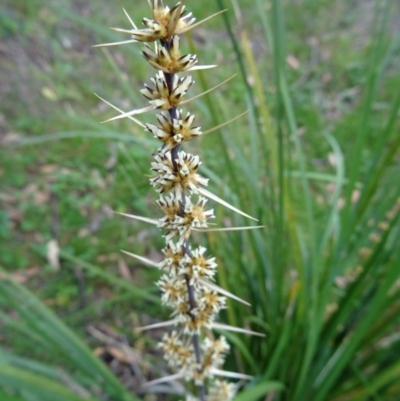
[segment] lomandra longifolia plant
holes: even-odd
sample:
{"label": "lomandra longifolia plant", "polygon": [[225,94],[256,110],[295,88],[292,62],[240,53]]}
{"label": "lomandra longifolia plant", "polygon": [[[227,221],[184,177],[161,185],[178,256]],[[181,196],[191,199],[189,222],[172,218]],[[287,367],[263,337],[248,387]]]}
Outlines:
{"label": "lomandra longifolia plant", "polygon": [[[112,107],[121,113],[110,120],[128,118],[143,128],[161,142],[161,146],[155,151],[151,168],[153,174],[149,181],[159,195],[157,203],[163,216],[156,220],[133,215],[125,216],[157,225],[165,234],[164,260],[156,263],[132,253],[126,253],[147,264],[158,267],[163,273],[157,284],[162,294],[162,303],[173,309],[170,321],[141,328],[145,330],[163,327],[168,329],[159,345],[174,373],[146,384],[150,385],[182,379],[187,383],[187,401],[227,401],[233,398],[238,384],[227,382],[223,378],[250,379],[247,375],[224,371],[221,367],[230,348],[224,336],[216,337],[212,329],[222,329],[259,335],[242,328],[228,326],[215,322],[219,311],[226,307],[226,296],[240,302],[247,303],[213,283],[217,265],[214,258],[208,255],[206,248],[190,244],[192,231],[205,231],[233,230],[242,228],[208,229],[208,221],[214,217],[214,212],[208,205],[208,199],[218,202],[240,214],[250,217],[205,189],[209,181],[197,172],[201,164],[199,156],[188,153],[181,149],[182,144],[217,130],[220,126],[203,132],[195,123],[195,116],[182,108],[196,97],[187,99],[187,93],[194,83],[193,78],[186,73],[196,70],[212,68],[216,66],[197,66],[198,58],[192,54],[182,55],[180,36],[218,14],[196,23],[192,13],[186,13],[183,0],[172,8],[164,6],[162,0],[148,0],[152,13],[152,18],[143,18],[144,29],[138,29],[125,10],[132,29],[113,28],[114,30],[131,35],[131,39],[120,42],[104,44],[100,46],[127,44],[145,42],[142,54],[151,67],[158,71],[149,85],[145,84],[141,92],[150,104],[126,113],[107,102]],[[143,123],[133,116],[155,111],[157,123]]]}

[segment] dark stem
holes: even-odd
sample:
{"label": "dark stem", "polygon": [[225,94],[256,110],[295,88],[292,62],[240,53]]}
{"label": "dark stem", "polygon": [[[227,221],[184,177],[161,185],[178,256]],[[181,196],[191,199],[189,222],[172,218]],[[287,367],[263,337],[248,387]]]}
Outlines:
{"label": "dark stem", "polygon": [[[174,74],[172,74],[164,73],[169,91],[169,93],[172,93],[173,89],[173,84]],[[171,151],[171,157],[174,168],[177,169],[176,158],[177,158],[180,145],[176,145]],[[177,109],[178,108],[174,107],[170,109],[169,110],[170,118],[172,123],[174,121],[172,120],[177,118]]]}
{"label": "dark stem", "polygon": [[[193,285],[190,284],[190,279],[186,274],[185,279],[187,287],[189,302],[190,309],[189,314],[193,322],[195,318],[191,312],[196,308],[196,303]],[[193,345],[197,364],[201,365],[201,356],[200,339],[199,334],[195,333],[192,337]],[[172,93],[173,89],[174,74],[164,73],[165,78],[170,94]],[[176,145],[171,151],[171,158],[173,166],[177,171],[177,165],[176,161],[180,145]],[[198,386],[199,398],[200,401],[206,401],[205,385],[203,384]],[[169,111],[171,122],[177,118],[177,107],[172,107]],[[183,245],[183,256],[189,253],[189,243],[187,239]],[[182,206],[181,210],[182,214],[185,206],[186,200],[185,194],[183,191],[182,198]],[[166,41],[161,41],[163,46],[167,47],[169,49],[171,45],[171,40]]]}
{"label": "dark stem", "polygon": [[[193,321],[195,317],[192,315],[191,311],[196,307],[196,303],[194,293],[194,287],[190,284],[190,280],[188,276],[185,276],[186,283],[188,291],[189,303],[190,307],[190,311],[189,313]],[[197,334],[193,334],[193,344],[196,358],[196,362],[201,365],[201,358],[200,341],[199,334],[195,333]],[[205,401],[205,387],[203,383],[202,385],[198,386],[199,390],[199,395],[200,401]]]}

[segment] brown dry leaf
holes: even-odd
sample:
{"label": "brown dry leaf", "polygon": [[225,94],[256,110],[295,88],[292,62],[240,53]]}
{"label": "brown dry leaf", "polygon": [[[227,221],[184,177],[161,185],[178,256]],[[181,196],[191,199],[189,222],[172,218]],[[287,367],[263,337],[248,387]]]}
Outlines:
{"label": "brown dry leaf", "polygon": [[117,161],[117,157],[115,155],[111,155],[107,161],[106,162],[104,166],[108,170],[112,168],[116,165]]}
{"label": "brown dry leaf", "polygon": [[106,352],[106,348],[104,347],[99,347],[95,348],[93,352],[94,352],[95,355],[99,357],[105,353]]}
{"label": "brown dry leaf", "polygon": [[126,364],[131,364],[135,362],[134,354],[125,352],[121,349],[113,346],[107,346],[105,347],[99,347],[95,349],[93,351],[96,356],[102,358],[100,357],[110,356],[121,363]]}
{"label": "brown dry leaf", "polygon": [[355,191],[354,189],[351,196],[351,200],[352,204],[358,203],[357,202],[359,199],[361,195],[361,191],[359,189],[355,189]]}
{"label": "brown dry leaf", "polygon": [[110,255],[108,254],[101,254],[96,257],[96,261],[100,263],[105,263],[110,261]]}
{"label": "brown dry leaf", "polygon": [[25,284],[28,280],[28,278],[27,277],[22,275],[15,274],[12,276],[15,281],[20,284]]}
{"label": "brown dry leaf", "polygon": [[115,294],[106,286],[99,286],[96,294],[98,294],[98,299],[111,299],[115,298]]}
{"label": "brown dry leaf", "polygon": [[118,260],[118,266],[121,277],[129,281],[131,281],[132,277],[131,273],[125,261],[122,257],[119,257]]}
{"label": "brown dry leaf", "polygon": [[312,36],[307,39],[307,44],[310,46],[314,47],[318,46],[320,42],[318,38],[314,36]]}
{"label": "brown dry leaf", "polygon": [[58,243],[56,239],[51,239],[47,244],[47,252],[46,256],[49,264],[53,267],[54,270],[59,270],[60,266],[59,257],[59,247]]}
{"label": "brown dry leaf", "polygon": [[11,220],[15,222],[21,222],[23,218],[23,214],[21,210],[14,208],[7,208],[7,212]]}
{"label": "brown dry leaf", "polygon": [[7,133],[2,137],[0,142],[5,145],[9,145],[17,142],[20,141],[20,140],[22,136],[20,134],[14,133]]}
{"label": "brown dry leaf", "polygon": [[91,172],[91,176],[96,183],[98,187],[102,189],[106,188],[106,184],[99,171],[100,170],[94,169]]}
{"label": "brown dry leaf", "polygon": [[107,350],[114,358],[123,363],[128,364],[132,363],[133,361],[132,355],[127,355],[124,351],[120,349],[115,347],[110,346],[106,348],[108,349]]}
{"label": "brown dry leaf", "polygon": [[48,202],[50,198],[50,194],[48,192],[44,191],[37,191],[34,196],[35,202],[38,204],[44,204]]}
{"label": "brown dry leaf", "polygon": [[114,217],[114,213],[112,208],[108,205],[104,204],[101,209],[104,214],[109,218]]}
{"label": "brown dry leaf", "polygon": [[36,275],[40,272],[40,268],[38,267],[33,267],[19,271],[10,275],[16,281],[21,284],[23,284],[27,282],[30,278]]}
{"label": "brown dry leaf", "polygon": [[297,58],[293,55],[289,54],[286,58],[286,61],[289,66],[293,69],[296,70],[300,68],[300,63]]}
{"label": "brown dry leaf", "polygon": [[119,333],[114,329],[110,326],[104,323],[100,323],[98,326],[98,330],[100,330],[112,339],[117,341],[121,340],[121,334]]}
{"label": "brown dry leaf", "polygon": [[0,201],[2,201],[6,203],[16,203],[17,199],[13,196],[5,193],[0,193]]}
{"label": "brown dry leaf", "polygon": [[28,194],[36,192],[38,188],[37,189],[37,184],[33,183],[29,184],[24,188],[24,191],[23,189],[24,194]]}
{"label": "brown dry leaf", "polygon": [[40,167],[40,172],[44,174],[50,174],[57,170],[58,166],[53,164],[48,164]]}

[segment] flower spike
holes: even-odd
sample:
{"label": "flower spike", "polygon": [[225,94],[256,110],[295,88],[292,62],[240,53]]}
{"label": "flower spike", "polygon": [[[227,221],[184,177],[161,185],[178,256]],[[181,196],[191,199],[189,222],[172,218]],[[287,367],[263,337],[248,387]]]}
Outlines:
{"label": "flower spike", "polygon": [[[235,380],[251,380],[252,376],[223,370],[223,366],[230,347],[224,336],[217,337],[214,331],[227,331],[257,336],[265,335],[246,328],[228,326],[217,321],[220,311],[227,308],[228,298],[250,307],[249,303],[214,283],[218,266],[215,257],[209,255],[205,247],[193,245],[191,232],[215,232],[259,229],[264,226],[232,227],[214,227],[210,220],[215,217],[211,203],[216,202],[233,211],[252,220],[257,220],[207,190],[209,180],[201,175],[201,158],[182,149],[187,142],[216,131],[244,116],[246,112],[203,132],[192,112],[184,111],[181,106],[217,89],[231,80],[234,76],[193,97],[187,96],[195,80],[187,72],[215,67],[215,65],[199,65],[197,55],[181,52],[181,35],[224,12],[219,12],[197,23],[191,12],[186,12],[186,0],[182,0],[170,9],[162,0],[147,0],[151,11],[151,18],[142,18],[143,28],[138,28],[125,9],[123,10],[130,24],[130,29],[113,28],[114,31],[130,35],[130,39],[98,46],[108,46],[143,43],[142,55],[151,68],[157,69],[157,73],[141,91],[148,105],[126,112],[98,96],[104,102],[120,114],[106,122],[127,118],[143,129],[145,133],[152,136],[161,143],[152,154],[150,184],[159,196],[157,202],[159,219],[126,213],[117,213],[125,217],[150,224],[159,228],[166,242],[159,263],[126,250],[122,252],[147,266],[160,270],[160,276],[156,283],[163,306],[171,309],[170,319],[137,328],[136,333],[150,330],[165,331],[157,347],[162,353],[166,363],[175,373],[146,383],[143,387],[180,380],[192,383],[186,387],[196,391],[186,394],[186,401],[231,401],[239,386],[219,378],[226,377]],[[156,121],[143,123],[134,116],[152,111],[156,116]]]}

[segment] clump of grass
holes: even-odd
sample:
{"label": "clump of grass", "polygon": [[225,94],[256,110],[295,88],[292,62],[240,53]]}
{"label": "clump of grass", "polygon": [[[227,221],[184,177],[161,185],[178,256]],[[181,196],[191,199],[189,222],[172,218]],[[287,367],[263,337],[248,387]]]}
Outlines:
{"label": "clump of grass", "polygon": [[[157,263],[130,252],[124,252],[148,265],[160,268],[164,272],[157,284],[162,294],[162,303],[173,309],[172,320],[143,327],[140,331],[164,327],[174,327],[173,331],[164,335],[159,345],[168,363],[177,373],[149,382],[147,386],[184,378],[198,388],[195,396],[188,389],[187,400],[212,401],[230,401],[235,393],[238,386],[218,378],[252,379],[249,375],[221,370],[229,348],[225,336],[215,337],[213,329],[221,329],[257,335],[263,335],[243,328],[224,325],[216,322],[218,313],[226,307],[226,296],[249,305],[244,301],[213,283],[217,265],[215,258],[208,256],[206,248],[201,246],[196,248],[190,243],[192,231],[202,232],[240,230],[245,228],[210,229],[208,220],[215,217],[214,211],[206,206],[209,199],[217,202],[243,216],[254,219],[207,190],[208,180],[197,172],[201,164],[199,156],[181,150],[182,144],[210,133],[241,116],[206,131],[195,125],[195,116],[180,109],[195,98],[187,98],[187,94],[194,81],[191,76],[182,74],[193,71],[214,68],[214,65],[199,66],[197,57],[191,54],[181,55],[180,36],[220,13],[196,23],[192,13],[186,13],[183,0],[171,9],[160,0],[148,1],[152,12],[152,19],[143,18],[144,29],[138,29],[127,13],[127,17],[132,26],[130,29],[113,28],[116,32],[128,33],[132,38],[120,42],[103,44],[99,46],[128,45],[139,42],[146,43],[142,53],[146,61],[159,72],[141,92],[150,104],[125,113],[109,102],[105,102],[121,113],[108,121],[124,118],[128,118],[151,134],[162,143],[155,152],[151,168],[154,174],[150,179],[150,183],[160,196],[156,203],[165,215],[158,220],[132,215],[125,216],[157,225],[165,234],[166,246],[163,250],[165,257],[161,262]],[[158,124],[143,123],[135,116],[155,110]]]}

